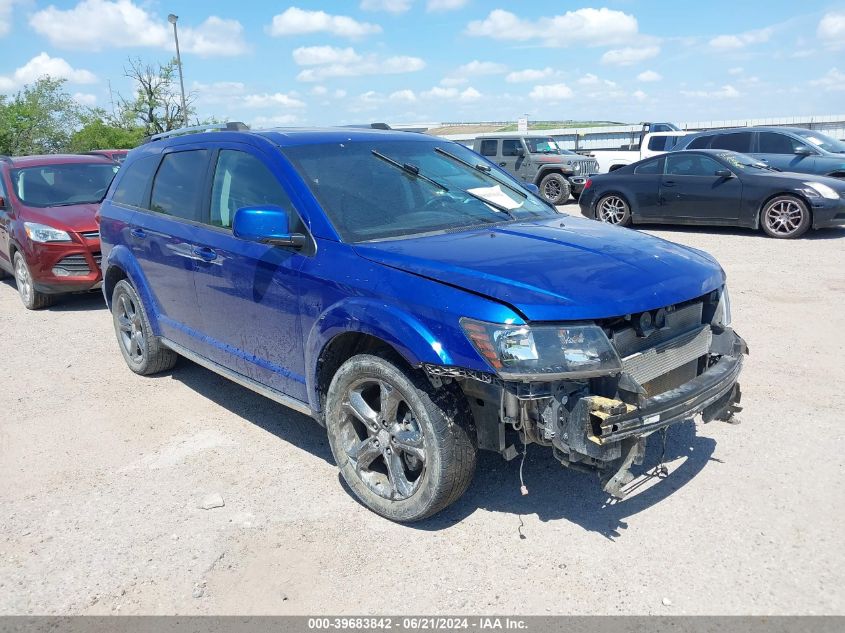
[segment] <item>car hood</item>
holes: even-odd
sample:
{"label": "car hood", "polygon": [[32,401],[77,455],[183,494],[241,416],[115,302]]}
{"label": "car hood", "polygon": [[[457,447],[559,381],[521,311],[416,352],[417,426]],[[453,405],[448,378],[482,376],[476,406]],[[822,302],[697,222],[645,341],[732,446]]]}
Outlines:
{"label": "car hood", "polygon": [[359,255],[375,262],[460,288],[509,305],[529,321],[549,321],[604,318],[634,313],[674,304],[700,296],[724,284],[724,274],[718,263],[706,253],[637,232],[581,218],[562,216],[549,220],[513,223],[489,228],[359,244],[354,247]]}
{"label": "car hood", "polygon": [[22,216],[23,221],[45,224],[61,230],[70,230],[76,232],[97,230],[98,226],[95,220],[95,215],[100,206],[99,202],[92,204],[83,204],[53,207],[35,207],[29,206],[25,207]]}

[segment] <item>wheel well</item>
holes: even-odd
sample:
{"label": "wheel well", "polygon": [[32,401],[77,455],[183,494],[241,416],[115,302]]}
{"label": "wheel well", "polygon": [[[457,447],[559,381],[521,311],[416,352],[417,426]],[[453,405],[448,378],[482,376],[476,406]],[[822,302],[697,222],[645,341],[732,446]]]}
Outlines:
{"label": "wheel well", "polygon": [[357,332],[348,332],[339,335],[330,340],[323,349],[318,360],[316,373],[317,381],[317,389],[320,400],[321,410],[325,410],[325,399],[333,377],[342,364],[350,358],[359,354],[368,353],[388,359],[404,368],[411,369],[403,357],[388,343],[377,337]]}
{"label": "wheel well", "polygon": [[552,174],[556,174],[566,178],[566,174],[561,170],[556,168],[548,169],[543,171],[539,172],[535,180],[535,184],[539,185],[545,177]]}
{"label": "wheel well", "polygon": [[805,204],[810,215],[810,219],[811,225],[813,220],[813,210],[810,201],[804,196],[798,193],[791,191],[783,191],[774,194],[765,199],[762,203],[756,215],[756,229],[760,229],[761,225],[762,213],[767,204],[772,200],[780,196],[787,196],[799,199]]}
{"label": "wheel well", "polygon": [[836,178],[845,179],[845,171],[838,171],[829,174],[826,176]]}
{"label": "wheel well", "polygon": [[103,280],[104,292],[109,307],[111,307],[111,299],[114,288],[118,282],[128,277],[124,270],[117,266],[110,266]]}

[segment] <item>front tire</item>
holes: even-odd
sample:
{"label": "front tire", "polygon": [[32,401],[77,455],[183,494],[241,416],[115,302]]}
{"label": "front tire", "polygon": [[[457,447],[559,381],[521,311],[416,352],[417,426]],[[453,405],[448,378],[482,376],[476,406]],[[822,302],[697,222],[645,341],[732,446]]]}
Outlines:
{"label": "front tire", "polygon": [[466,490],[474,474],[477,451],[476,437],[470,411],[461,391],[454,383],[435,389],[422,373],[401,370],[396,364],[372,355],[358,355],[346,361],[333,377],[326,400],[326,424],[330,446],[343,478],[358,499],[367,507],[382,516],[396,522],[413,522],[429,517],[456,501]]}
{"label": "front tire", "polygon": [[141,375],[149,375],[171,369],[179,358],[175,352],[163,346],[153,333],[147,316],[139,296],[133,286],[125,279],[117,282],[112,295],[112,309],[113,321],[120,349],[127,364],[132,371]]}
{"label": "front tire", "polygon": [[774,198],[766,203],[761,212],[760,223],[765,233],[771,237],[781,239],[794,239],[800,237],[809,230],[811,223],[811,217],[809,209],[805,202],[797,197],[789,195],[781,195]]}
{"label": "front tire", "polygon": [[569,182],[562,174],[552,173],[545,176],[541,181],[539,187],[541,193],[546,200],[556,206],[561,205],[567,202],[571,193],[571,187]]}
{"label": "front tire", "polygon": [[55,301],[55,296],[40,292],[35,289],[33,279],[30,270],[22,253],[19,251],[15,253],[13,260],[16,284],[19,295],[25,307],[30,310],[38,310],[51,306]]}
{"label": "front tire", "polygon": [[630,206],[624,198],[616,194],[609,194],[600,198],[596,205],[596,219],[603,222],[620,226],[629,226],[631,223],[631,213]]}

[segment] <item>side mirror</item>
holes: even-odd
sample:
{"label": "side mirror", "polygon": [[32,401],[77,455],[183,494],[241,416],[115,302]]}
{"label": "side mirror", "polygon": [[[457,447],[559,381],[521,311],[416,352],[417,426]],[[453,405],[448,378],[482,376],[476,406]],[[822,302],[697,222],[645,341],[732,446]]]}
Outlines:
{"label": "side mirror", "polygon": [[801,145],[796,147],[794,151],[794,155],[804,156],[808,156],[813,155],[814,152],[809,148],[805,146]]}
{"label": "side mirror", "polygon": [[267,205],[260,207],[244,207],[237,210],[234,217],[232,229],[235,236],[241,239],[277,246],[296,248],[301,248],[307,244],[306,235],[290,232],[290,216],[288,211],[280,207]]}
{"label": "side mirror", "polygon": [[520,147],[517,151],[516,155],[519,157],[524,157],[526,153],[524,148]]}
{"label": "side mirror", "polygon": [[715,171],[714,175],[718,177],[729,179],[734,177],[733,172],[727,169],[720,169]]}
{"label": "side mirror", "polygon": [[536,184],[530,183],[525,183],[524,182],[523,187],[532,193],[539,196],[540,192],[539,188]]}

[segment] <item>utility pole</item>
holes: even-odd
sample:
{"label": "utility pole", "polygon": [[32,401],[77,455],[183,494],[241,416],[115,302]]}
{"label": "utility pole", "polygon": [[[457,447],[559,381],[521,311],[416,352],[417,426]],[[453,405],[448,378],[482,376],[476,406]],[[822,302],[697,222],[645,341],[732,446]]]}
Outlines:
{"label": "utility pole", "polygon": [[176,55],[180,81],[181,97],[181,103],[183,118],[183,123],[184,127],[188,127],[188,113],[187,109],[184,84],[183,71],[178,40],[177,25],[178,16],[174,14],[168,14],[168,21],[173,25],[173,29],[176,49]]}

